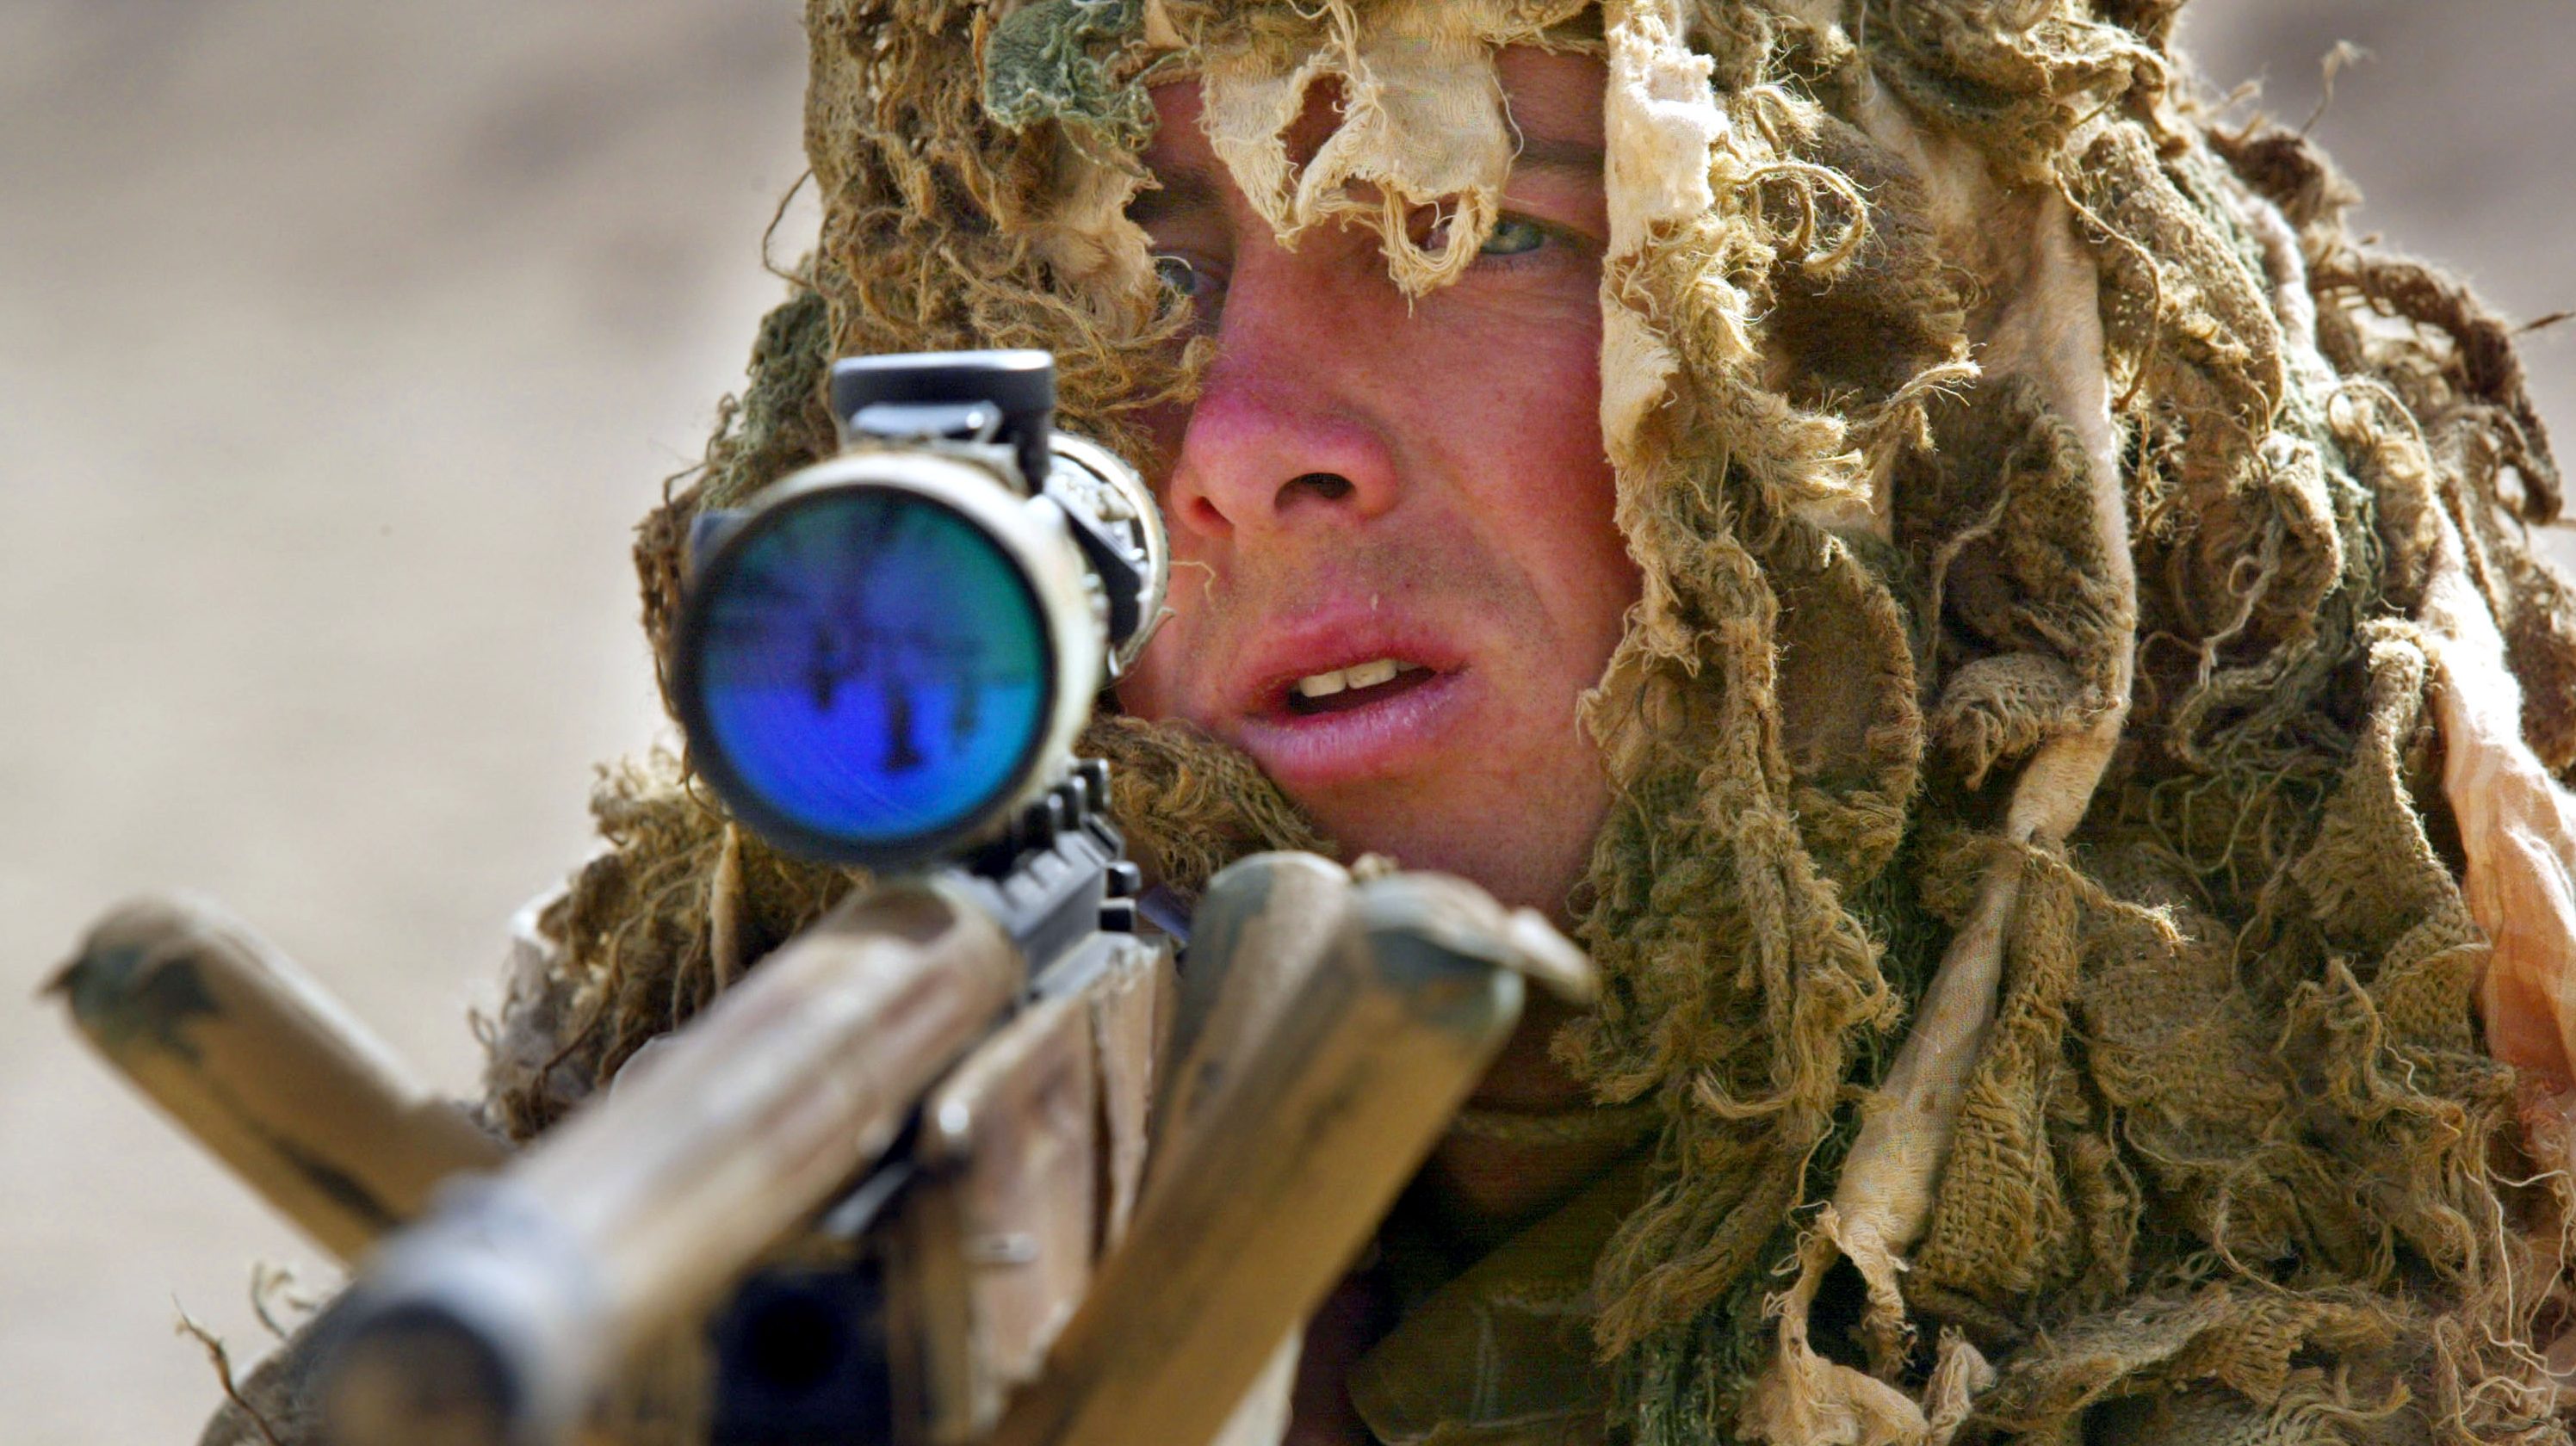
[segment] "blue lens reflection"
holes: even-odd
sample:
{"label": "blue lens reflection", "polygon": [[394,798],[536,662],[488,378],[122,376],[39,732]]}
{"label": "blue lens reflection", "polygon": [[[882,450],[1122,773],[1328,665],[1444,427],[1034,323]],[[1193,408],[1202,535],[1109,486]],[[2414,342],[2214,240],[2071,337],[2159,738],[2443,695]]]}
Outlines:
{"label": "blue lens reflection", "polygon": [[957,826],[1009,790],[1046,720],[1047,639],[1033,594],[1016,566],[983,531],[952,510],[908,493],[858,488],[805,498],[754,525],[710,584],[698,682],[708,739],[693,740],[702,755],[720,749],[737,778],[773,815],[813,833],[861,847],[891,847]]}

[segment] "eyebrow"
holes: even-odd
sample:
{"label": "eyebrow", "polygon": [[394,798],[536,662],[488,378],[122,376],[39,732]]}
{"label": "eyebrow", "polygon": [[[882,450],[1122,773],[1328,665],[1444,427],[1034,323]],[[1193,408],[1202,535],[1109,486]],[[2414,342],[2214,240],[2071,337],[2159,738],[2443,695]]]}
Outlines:
{"label": "eyebrow", "polygon": [[1513,163],[1514,170],[1527,169],[1579,173],[1597,179],[1604,175],[1605,152],[1603,147],[1580,141],[1541,138],[1534,139],[1524,136]]}
{"label": "eyebrow", "polygon": [[1157,175],[1157,184],[1139,190],[1125,209],[1129,219],[1140,225],[1148,226],[1187,214],[1218,209],[1222,204],[1219,189],[1210,178],[1194,167]]}

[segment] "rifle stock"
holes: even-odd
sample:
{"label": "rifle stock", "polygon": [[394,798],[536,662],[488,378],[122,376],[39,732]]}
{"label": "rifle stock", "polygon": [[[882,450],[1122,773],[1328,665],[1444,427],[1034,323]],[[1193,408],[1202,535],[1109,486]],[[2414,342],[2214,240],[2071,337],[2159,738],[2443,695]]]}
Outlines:
{"label": "rifle stock", "polygon": [[1127,1247],[1110,1258],[1036,1384],[1017,1400],[992,1437],[995,1446],[1118,1446],[1139,1440],[1139,1423],[1151,1422],[1155,1440],[1197,1446],[1214,1439],[1266,1368],[1351,1264],[1520,1018],[1527,974],[1556,975],[1573,949],[1558,938],[1553,958],[1533,958],[1532,916],[1514,916],[1458,881],[1416,874],[1320,890],[1292,855],[1239,863],[1210,887],[1210,906],[1237,910],[1233,890],[1256,896],[1244,915],[1262,914],[1276,883],[1295,881],[1302,903],[1334,923],[1320,938],[1310,927],[1284,931],[1319,947],[1313,959],[1231,960],[1229,970],[1265,996],[1257,1025],[1218,1082],[1199,1074],[1206,1096],[1164,1144]]}

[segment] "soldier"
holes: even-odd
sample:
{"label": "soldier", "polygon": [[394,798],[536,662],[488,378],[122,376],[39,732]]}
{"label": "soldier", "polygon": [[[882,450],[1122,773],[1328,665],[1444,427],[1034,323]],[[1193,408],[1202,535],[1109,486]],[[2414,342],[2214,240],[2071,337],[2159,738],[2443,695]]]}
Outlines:
{"label": "soldier", "polygon": [[[2557,1253],[2576,812],[2556,780],[2576,759],[2576,602],[2523,534],[2558,509],[2557,475],[2504,326],[2440,273],[2373,253],[2343,231],[2351,190],[2301,137],[2213,127],[2167,45],[2179,0],[1330,0],[1313,7],[1203,0],[814,0],[808,134],[824,229],[703,469],[641,532],[647,628],[667,631],[689,517],[745,498],[832,445],[819,381],[830,356],[1004,344],[1057,352],[1065,423],[1150,462],[1182,569],[1162,631],[1086,744],[1117,763],[1120,815],[1159,883],[1185,898],[1226,861],[1262,847],[1386,855],[1551,912],[1595,954],[1608,988],[1597,1014],[1531,1020],[1305,1344],[1294,1441],[2563,1440],[2551,1356],[2564,1308]],[[529,1137],[852,885],[777,855],[667,773],[645,769],[603,792],[604,853],[547,915],[492,1056],[490,1119]]]}

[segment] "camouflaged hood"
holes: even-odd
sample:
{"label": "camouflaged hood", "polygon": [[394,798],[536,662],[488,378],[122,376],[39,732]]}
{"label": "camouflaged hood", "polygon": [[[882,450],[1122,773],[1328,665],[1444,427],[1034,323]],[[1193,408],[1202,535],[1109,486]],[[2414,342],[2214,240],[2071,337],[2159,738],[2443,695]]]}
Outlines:
{"label": "camouflaged hood", "polygon": [[[2567,1195],[2545,1095],[2569,1082],[2555,983],[2568,959],[2575,814],[2555,780],[2576,760],[2576,603],[2524,534],[2558,511],[2558,477],[2504,326],[2443,273],[2357,245],[2341,224],[2354,193],[2300,136],[2213,122],[2167,45],[2179,0],[990,0],[812,0],[808,145],[824,223],[706,460],[640,534],[647,626],[663,640],[693,510],[736,502],[832,446],[820,382],[832,355],[979,346],[1043,346],[1058,355],[1064,425],[1132,445],[1143,408],[1188,395],[1202,352],[1128,219],[1156,79],[1196,77],[1216,152],[1273,227],[1373,226],[1397,286],[1437,288],[1475,255],[1513,157],[1492,51],[1521,43],[1599,55],[1608,81],[1602,428],[1644,593],[1585,717],[1617,792],[1576,917],[1609,982],[1605,1007],[1559,1043],[1604,1103],[1647,1102],[1664,1122],[1648,1195],[1600,1260],[1595,1337],[1619,1382],[1618,1435],[1643,1442],[2065,1440],[2566,1440],[2538,1349],[2563,1323],[2555,1242]],[[517,1001],[494,1054],[493,1111],[526,1135],[849,886],[777,856],[667,774],[643,770],[602,791],[606,852],[560,912],[567,972]],[[1246,759],[1183,729],[1109,717],[1094,727],[1142,856],[1184,890],[1244,851],[1329,847]],[[1280,140],[1309,86],[1331,78],[1344,98],[1340,129],[1302,166]],[[1399,223],[1424,204],[1454,218],[1427,243]]]}

